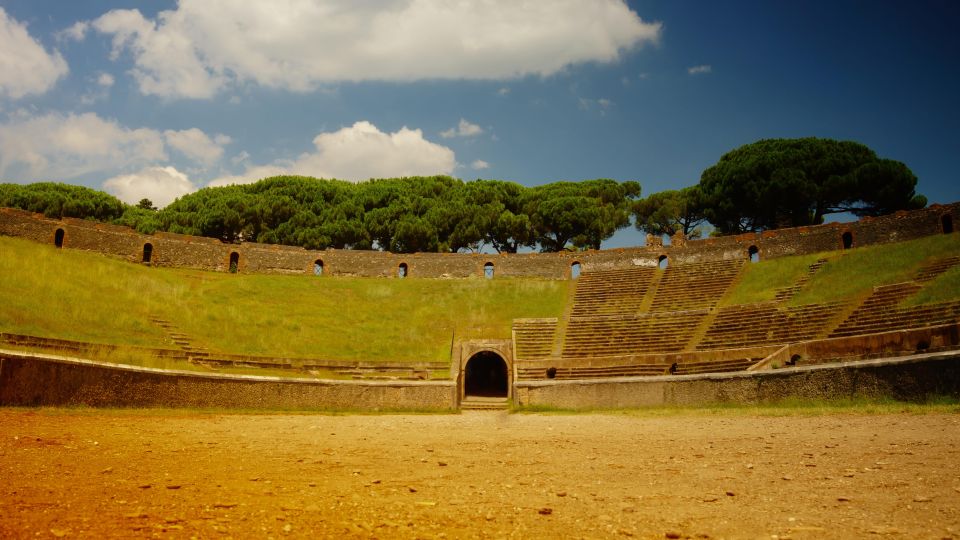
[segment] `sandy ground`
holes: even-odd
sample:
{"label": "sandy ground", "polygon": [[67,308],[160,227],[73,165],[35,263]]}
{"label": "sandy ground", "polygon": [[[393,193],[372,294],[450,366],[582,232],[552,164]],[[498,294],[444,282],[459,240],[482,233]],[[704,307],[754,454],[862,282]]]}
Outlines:
{"label": "sandy ground", "polygon": [[470,538],[642,537],[650,538],[960,538],[960,414],[833,415],[776,417],[694,414],[668,416],[574,415],[514,415],[482,412],[431,416],[226,415],[222,414],[0,409],[0,538],[72,537],[273,538],[297,537]]}

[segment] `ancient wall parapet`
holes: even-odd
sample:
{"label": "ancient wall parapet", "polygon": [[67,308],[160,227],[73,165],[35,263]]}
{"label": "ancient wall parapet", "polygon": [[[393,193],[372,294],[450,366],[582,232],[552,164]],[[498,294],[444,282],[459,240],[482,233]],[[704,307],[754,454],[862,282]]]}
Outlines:
{"label": "ancient wall parapet", "polygon": [[952,231],[960,216],[959,202],[846,223],[835,223],[693,240],[677,237],[671,245],[656,243],[641,247],[554,253],[490,254],[415,253],[407,254],[358,250],[308,250],[298,247],[250,243],[229,244],[215,239],[160,232],[146,236],[126,227],[70,218],[59,220],[16,209],[0,208],[0,234],[24,238],[41,243],[97,252],[137,263],[228,272],[233,265],[241,273],[312,274],[319,265],[324,276],[397,277],[403,264],[409,277],[447,278],[483,277],[485,265],[492,264],[494,277],[534,277],[550,279],[570,278],[572,265],[578,263],[584,272],[640,266],[655,266],[663,256],[672,264],[748,258],[753,250],[762,259],[827,251],[908,240]]}

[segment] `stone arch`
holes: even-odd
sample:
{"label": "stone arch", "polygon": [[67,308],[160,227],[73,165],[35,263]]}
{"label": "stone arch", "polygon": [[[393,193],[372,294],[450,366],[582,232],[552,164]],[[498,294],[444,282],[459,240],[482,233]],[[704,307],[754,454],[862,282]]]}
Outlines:
{"label": "stone arch", "polygon": [[750,245],[748,249],[748,260],[752,263],[759,262],[760,259],[758,246],[754,245]]}
{"label": "stone arch", "polygon": [[493,279],[494,275],[494,263],[489,261],[484,264],[483,270],[484,272],[484,277],[487,279]]}
{"label": "stone arch", "polygon": [[464,369],[464,397],[500,397],[505,398],[509,397],[510,375],[506,360],[496,352],[488,350],[484,350],[474,354],[467,362]]}
{"label": "stone arch", "polygon": [[153,247],[151,243],[144,243],[142,251],[142,262],[145,264],[151,264],[152,261]]}
{"label": "stone arch", "polygon": [[322,276],[324,271],[324,264],[321,258],[314,261],[313,272],[315,276]]}
{"label": "stone arch", "polygon": [[851,249],[854,245],[854,240],[852,232],[848,231],[844,231],[841,236],[841,240],[843,249]]}
{"label": "stone arch", "polygon": [[571,279],[575,280],[579,278],[581,274],[582,270],[582,266],[579,261],[575,261],[571,263],[570,272]]}
{"label": "stone arch", "polygon": [[409,273],[409,268],[406,262],[402,262],[398,265],[397,274],[398,278],[403,278],[408,277]]}
{"label": "stone arch", "polygon": [[660,270],[666,270],[669,264],[668,256],[664,255],[660,255],[658,258],[657,265]]}
{"label": "stone arch", "polygon": [[58,228],[55,232],[54,239],[54,243],[56,248],[62,248],[64,243],[65,232],[63,228]]}
{"label": "stone arch", "polygon": [[953,222],[952,215],[948,214],[941,215],[941,229],[944,234],[950,234],[954,232],[954,227]]}
{"label": "stone arch", "polygon": [[229,273],[238,273],[239,269],[240,257],[238,252],[234,251],[230,253],[229,262]]}

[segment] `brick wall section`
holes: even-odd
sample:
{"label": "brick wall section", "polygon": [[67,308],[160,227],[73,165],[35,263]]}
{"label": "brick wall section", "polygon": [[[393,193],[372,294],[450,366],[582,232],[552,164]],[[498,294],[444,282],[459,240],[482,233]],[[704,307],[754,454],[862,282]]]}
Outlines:
{"label": "brick wall section", "polygon": [[166,233],[144,235],[128,228],[69,218],[57,220],[14,209],[0,208],[0,234],[25,238],[53,245],[56,229],[64,229],[64,247],[98,252],[139,263],[146,243],[152,244],[152,265],[228,271],[232,252],[239,253],[239,271],[247,273],[292,274],[312,274],[315,260],[323,261],[325,275],[376,277],[395,277],[400,263],[407,263],[409,276],[430,278],[482,276],[485,263],[493,263],[496,277],[534,277],[550,279],[568,279],[572,263],[579,262],[583,271],[611,270],[640,266],[655,266],[660,255],[666,255],[673,264],[746,258],[749,246],[756,246],[762,259],[842,249],[842,234],[850,232],[855,246],[902,241],[942,233],[942,216],[949,216],[955,228],[960,220],[960,202],[847,223],[836,223],[690,241],[675,241],[673,245],[614,249],[573,253],[483,254],[446,254],[428,253],[406,254],[353,250],[307,250],[296,247],[250,243],[226,244],[214,239]]}

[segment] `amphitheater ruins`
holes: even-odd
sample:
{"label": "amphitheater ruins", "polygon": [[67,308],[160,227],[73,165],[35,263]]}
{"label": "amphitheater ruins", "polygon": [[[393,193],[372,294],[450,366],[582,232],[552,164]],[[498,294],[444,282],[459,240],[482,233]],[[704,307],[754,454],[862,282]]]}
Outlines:
{"label": "amphitheater ruins", "polygon": [[[185,345],[154,351],[212,365],[267,366],[301,370],[314,365],[360,373],[356,380],[319,380],[177,372],[114,365],[34,353],[4,353],[0,362],[0,405],[54,405],[284,408],[439,409],[545,406],[572,408],[767,401],[787,397],[883,396],[907,399],[960,392],[960,368],[955,351],[960,345],[960,300],[903,308],[899,302],[960,262],[960,255],[933,260],[907,282],[878,287],[859,302],[788,305],[784,302],[804,286],[804,279],[778,292],[775,302],[720,307],[719,302],[749,262],[896,242],[955,232],[960,202],[858,221],[695,240],[674,237],[666,246],[652,239],[643,247],[576,252],[512,254],[406,254],[345,250],[313,251],[292,247],[251,243],[229,244],[213,239],[162,233],[143,235],[124,227],[73,219],[56,220],[14,209],[0,209],[0,233],[66,249],[87,250],[142,264],[225,272],[315,275],[319,280],[347,276],[394,278],[531,277],[558,280],[576,279],[575,293],[561,318],[515,319],[510,340],[460,340],[452,344],[448,376],[434,379],[423,375],[448,364],[411,366],[379,362],[356,363],[256,357],[194,351]],[[4,343],[82,352],[88,344],[3,333]],[[814,275],[826,261],[810,265],[807,277]]]}

